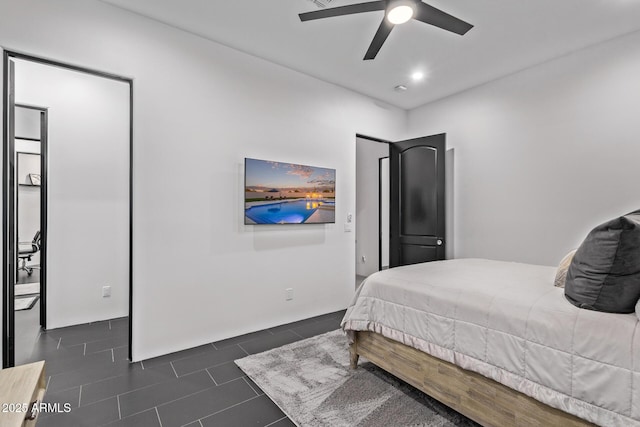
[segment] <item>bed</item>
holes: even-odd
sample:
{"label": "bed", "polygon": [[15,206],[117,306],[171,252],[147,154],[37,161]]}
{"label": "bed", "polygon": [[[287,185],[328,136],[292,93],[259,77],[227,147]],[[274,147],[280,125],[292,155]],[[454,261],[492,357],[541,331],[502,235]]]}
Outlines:
{"label": "bed", "polygon": [[551,267],[478,259],[458,259],[405,266],[379,272],[368,277],[359,288],[341,324],[350,337],[352,367],[356,367],[359,355],[363,357],[483,425],[568,425],[640,426],[640,323],[636,314],[613,314],[580,309],[567,302],[561,289],[553,286],[556,269]]}

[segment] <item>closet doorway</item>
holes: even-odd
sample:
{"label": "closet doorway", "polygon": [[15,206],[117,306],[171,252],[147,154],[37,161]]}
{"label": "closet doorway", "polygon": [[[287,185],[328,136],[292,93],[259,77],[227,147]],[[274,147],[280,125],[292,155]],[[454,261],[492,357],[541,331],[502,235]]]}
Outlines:
{"label": "closet doorway", "polygon": [[[46,351],[63,347],[65,336],[70,336],[68,326],[82,325],[83,330],[107,329],[101,338],[105,342],[87,345],[88,340],[75,334],[68,345],[77,346],[85,343],[83,352],[104,351],[103,345],[131,360],[132,278],[132,79],[10,51],[4,51],[3,190],[3,255],[2,366],[9,367],[43,358],[43,341],[47,340]],[[20,316],[30,310],[39,334],[38,341],[31,349],[27,336],[32,329],[24,329]],[[23,294],[37,297],[34,305],[25,310],[18,310],[24,305]],[[56,347],[47,345],[57,335],[61,336]]]}

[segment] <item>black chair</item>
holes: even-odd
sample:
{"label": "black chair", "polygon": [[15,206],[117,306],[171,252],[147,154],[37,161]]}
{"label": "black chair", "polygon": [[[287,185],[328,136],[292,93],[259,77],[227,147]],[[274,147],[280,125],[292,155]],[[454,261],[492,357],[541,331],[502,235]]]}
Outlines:
{"label": "black chair", "polygon": [[22,270],[26,271],[29,276],[31,276],[33,272],[34,266],[27,266],[27,261],[31,261],[34,254],[40,251],[41,241],[41,232],[37,231],[34,236],[33,240],[30,242],[18,242],[18,271]]}

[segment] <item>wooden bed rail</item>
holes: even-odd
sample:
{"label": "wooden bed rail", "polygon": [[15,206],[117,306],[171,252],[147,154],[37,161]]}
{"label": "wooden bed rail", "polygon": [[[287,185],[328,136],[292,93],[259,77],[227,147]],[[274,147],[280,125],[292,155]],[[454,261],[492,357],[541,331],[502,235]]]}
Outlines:
{"label": "wooden bed rail", "polygon": [[484,426],[538,426],[577,427],[594,426],[591,423],[544,404],[532,398],[490,379],[429,355],[420,351],[372,332],[359,331],[355,333],[355,341],[350,348],[350,360],[352,368],[356,369],[359,356],[364,357],[379,367],[408,383],[444,404]]}

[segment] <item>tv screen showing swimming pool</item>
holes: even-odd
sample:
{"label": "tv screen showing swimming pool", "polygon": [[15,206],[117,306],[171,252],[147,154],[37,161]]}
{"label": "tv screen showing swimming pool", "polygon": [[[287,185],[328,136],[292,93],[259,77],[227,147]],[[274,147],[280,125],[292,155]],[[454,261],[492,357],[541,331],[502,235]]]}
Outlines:
{"label": "tv screen showing swimming pool", "polygon": [[332,169],[296,164],[245,158],[245,224],[303,224],[335,223],[335,182],[336,170]]}

